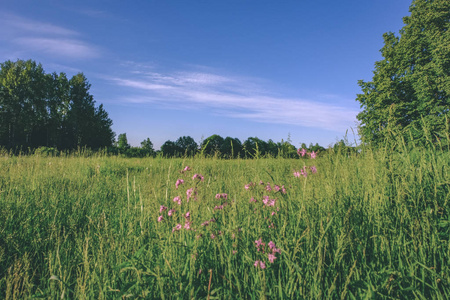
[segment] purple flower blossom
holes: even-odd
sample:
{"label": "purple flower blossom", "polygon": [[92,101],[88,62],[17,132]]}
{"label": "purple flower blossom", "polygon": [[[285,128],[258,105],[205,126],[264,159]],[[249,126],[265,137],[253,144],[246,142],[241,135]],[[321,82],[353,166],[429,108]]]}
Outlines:
{"label": "purple flower blossom", "polygon": [[214,239],[216,237],[212,232],[211,237],[211,239]]}
{"label": "purple flower blossom", "polygon": [[193,179],[192,177],[193,180],[198,179],[202,181],[204,181],[204,177],[200,174],[194,174]]}
{"label": "purple flower blossom", "polygon": [[276,199],[270,199],[269,196],[264,196],[263,198],[263,202],[265,206],[274,206],[276,201]]}
{"label": "purple flower blossom", "polygon": [[158,217],[158,222],[162,222],[164,219],[162,215]]}
{"label": "purple flower blossom", "polygon": [[179,185],[183,184],[184,182],[184,180],[182,179],[178,179],[176,182],[176,189],[178,189]]}
{"label": "purple flower blossom", "polygon": [[280,186],[276,185],[275,184],[274,189],[276,192],[280,191]]}
{"label": "purple flower blossom", "polygon": [[248,190],[254,186],[255,184],[251,182],[250,183],[245,185],[245,189]]}
{"label": "purple flower blossom", "polygon": [[315,159],[317,154],[317,152],[316,154],[313,150],[310,154],[311,159]]}
{"label": "purple flower blossom", "polygon": [[219,193],[217,194],[216,194],[215,198],[218,199],[222,198],[227,199],[228,197],[229,196],[225,193],[221,193],[221,194]]}
{"label": "purple flower blossom", "polygon": [[189,220],[190,218],[190,212],[188,212],[184,215],[185,219]]}
{"label": "purple flower blossom", "polygon": [[253,196],[250,200],[250,204],[252,202],[256,203],[257,201]]}
{"label": "purple flower blossom", "polygon": [[186,221],[184,227],[186,230],[190,230],[191,228],[190,229],[191,222]]}
{"label": "purple flower blossom", "polygon": [[166,210],[168,210],[166,209],[168,208],[163,205],[161,205],[160,208],[160,213]]}
{"label": "purple flower blossom", "polygon": [[172,232],[177,231],[178,231],[182,228],[181,224],[177,224],[174,228],[173,226]]}
{"label": "purple flower blossom", "polygon": [[294,177],[300,177],[300,172],[296,171],[294,171],[293,175],[294,173]]}
{"label": "purple flower blossom", "polygon": [[196,195],[197,195],[197,191],[194,190],[194,188],[190,188],[190,190],[189,188],[186,192],[188,202],[190,198],[194,195],[194,200],[196,200],[195,194]]}
{"label": "purple flower blossom", "polygon": [[311,170],[313,174],[317,173],[317,170],[315,166],[311,166],[310,169]]}
{"label": "purple flower blossom", "polygon": [[297,153],[300,157],[301,154],[302,157],[306,155],[305,154],[307,153],[307,150],[303,148],[300,149],[300,147],[297,151]]}
{"label": "purple flower blossom", "polygon": [[281,188],[282,193],[285,194],[287,193],[287,191],[285,187],[284,188],[284,184]]}
{"label": "purple flower blossom", "polygon": [[272,191],[272,187],[271,187],[270,183],[267,183],[266,187],[264,188],[268,191]]}
{"label": "purple flower blossom", "polygon": [[215,206],[214,209],[217,210],[221,210],[225,207],[222,205],[218,205],[220,206]]}
{"label": "purple flower blossom", "polygon": [[308,175],[306,171],[306,169],[301,169],[300,171],[301,175],[302,175],[306,178]]}
{"label": "purple flower blossom", "polygon": [[272,254],[268,254],[268,259],[270,263],[273,263],[274,261],[277,257],[274,257],[276,256]]}
{"label": "purple flower blossom", "polygon": [[168,212],[168,216],[172,216],[174,212],[175,214],[176,210],[174,209],[170,209]]}
{"label": "purple flower blossom", "polygon": [[183,170],[184,172],[189,171],[192,169],[188,166],[186,166]]}
{"label": "purple flower blossom", "polygon": [[261,269],[265,269],[266,267],[265,263],[261,261],[257,260],[258,261],[255,261],[254,265],[256,268],[260,267]]}
{"label": "purple flower blossom", "polygon": [[173,201],[177,203],[179,205],[181,205],[181,197],[179,196],[175,196],[177,197],[174,197]]}

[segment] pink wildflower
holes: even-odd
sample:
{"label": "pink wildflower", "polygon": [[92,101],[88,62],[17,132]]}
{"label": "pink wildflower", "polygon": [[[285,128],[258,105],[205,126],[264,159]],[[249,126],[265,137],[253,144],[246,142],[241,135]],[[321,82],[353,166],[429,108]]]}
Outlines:
{"label": "pink wildflower", "polygon": [[260,246],[265,243],[262,242],[262,238],[260,238],[260,239],[255,241],[256,247],[260,247]]}
{"label": "pink wildflower", "polygon": [[[191,188],[186,191],[187,198],[188,202],[189,200],[192,196],[197,194],[197,192],[193,189],[195,188]],[[196,199],[194,196],[194,200]]]}
{"label": "pink wildflower", "polygon": [[270,199],[269,196],[264,196],[263,198],[263,202],[265,206],[274,206],[276,201],[276,199]]}
{"label": "pink wildflower", "polygon": [[259,183],[260,185],[264,185],[264,183],[261,179]]}
{"label": "pink wildflower", "polygon": [[176,210],[174,209],[170,209],[168,212],[168,216],[172,216],[174,212],[175,214]]}
{"label": "pink wildflower", "polygon": [[184,215],[185,219],[189,220],[190,218],[190,212],[188,212]]}
{"label": "pink wildflower", "polygon": [[261,261],[257,260],[256,260],[254,264],[255,267],[259,267],[259,262]]}
{"label": "pink wildflower", "polygon": [[183,170],[184,172],[189,171],[192,169],[188,166],[186,166]]}
{"label": "pink wildflower", "polygon": [[162,222],[164,220],[163,216],[159,216],[158,218],[158,222]]}
{"label": "pink wildflower", "polygon": [[160,208],[160,213],[166,210],[168,210],[166,209],[168,208],[163,205],[161,205]]}
{"label": "pink wildflower", "polygon": [[274,261],[277,257],[274,257],[276,256],[272,254],[268,254],[268,259],[270,263],[273,263]]}
{"label": "pink wildflower", "polygon": [[276,192],[280,191],[280,186],[276,185],[275,184],[274,189]]}
{"label": "pink wildflower", "polygon": [[266,268],[266,264],[262,261],[260,261],[260,267],[261,269],[265,269]]}
{"label": "pink wildflower", "polygon": [[202,223],[201,226],[208,226],[209,225],[209,221],[206,221]]}
{"label": "pink wildflower", "polygon": [[301,150],[300,147],[297,151],[298,155],[300,156],[301,154],[302,157],[305,156],[306,152],[307,153],[306,149],[302,148]]}
{"label": "pink wildflower", "polygon": [[315,159],[317,154],[317,152],[316,154],[313,150],[310,154],[311,159]]}
{"label": "pink wildflower", "polygon": [[300,177],[300,172],[296,171],[294,171],[293,175],[294,173],[294,177]]}
{"label": "pink wildflower", "polygon": [[234,255],[239,251],[236,250],[232,250],[232,254]]}
{"label": "pink wildflower", "polygon": [[222,210],[223,209],[223,205],[218,205],[220,206],[215,206],[214,209],[217,210]]}
{"label": "pink wildflower", "polygon": [[176,182],[176,189],[178,189],[179,185],[183,184],[184,182],[184,180],[182,179],[178,179]]}
{"label": "pink wildflower", "polygon": [[275,211],[272,211],[271,215],[273,216],[277,213]]}
{"label": "pink wildflower", "polygon": [[257,201],[253,196],[250,200],[250,204],[252,202],[256,203]]}
{"label": "pink wildflower", "polygon": [[216,236],[212,233],[211,235],[211,239],[215,239]]}
{"label": "pink wildflower", "polygon": [[175,202],[179,205],[181,205],[181,197],[180,196],[176,196],[173,200]]}
{"label": "pink wildflower", "polygon": [[221,194],[219,193],[217,194],[216,194],[215,198],[218,199],[222,198],[227,199],[228,197],[229,196],[225,193],[221,193]]}
{"label": "pink wildflower", "polygon": [[302,175],[306,178],[308,176],[307,172],[303,169],[300,170],[301,175]]}
{"label": "pink wildflower", "polygon": [[275,243],[272,241],[271,240],[268,244],[269,248],[272,249],[275,247]]}
{"label": "pink wildflower", "polygon": [[172,232],[180,230],[182,228],[181,224],[177,224],[174,228],[173,226]]}
{"label": "pink wildflower", "polygon": [[267,183],[266,187],[264,188],[268,191],[272,191],[272,187],[271,187],[270,183]]}
{"label": "pink wildflower", "polygon": [[190,229],[191,222],[186,221],[185,226],[184,224],[184,228],[187,230],[190,230],[191,228]]}
{"label": "pink wildflower", "polygon": [[313,174],[317,173],[317,170],[315,166],[311,166],[310,169],[311,170]]}
{"label": "pink wildflower", "polygon": [[284,184],[281,188],[282,193],[285,194],[287,193],[287,191],[285,187],[284,188]]}
{"label": "pink wildflower", "polygon": [[251,182],[250,183],[245,185],[245,189],[248,190],[254,186],[255,184]]}
{"label": "pink wildflower", "polygon": [[204,181],[204,177],[200,174],[195,174],[192,179],[194,179],[192,180],[198,179],[202,181]]}

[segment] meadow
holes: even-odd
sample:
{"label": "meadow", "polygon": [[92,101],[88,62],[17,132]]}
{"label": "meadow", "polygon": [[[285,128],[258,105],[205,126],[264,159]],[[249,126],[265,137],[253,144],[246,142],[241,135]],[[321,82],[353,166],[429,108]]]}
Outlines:
{"label": "meadow", "polygon": [[450,155],[448,149],[416,149],[391,153],[390,149],[361,148],[360,152],[330,151],[313,159],[307,156],[299,159],[266,158],[229,160],[199,157],[180,159],[149,158],[131,159],[103,155],[50,157],[0,155],[0,298],[7,299],[285,299],[450,299]]}

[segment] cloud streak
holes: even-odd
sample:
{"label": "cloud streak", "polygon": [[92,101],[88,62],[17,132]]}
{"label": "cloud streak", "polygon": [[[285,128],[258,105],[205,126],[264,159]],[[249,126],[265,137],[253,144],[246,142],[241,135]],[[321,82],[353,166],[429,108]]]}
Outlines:
{"label": "cloud streak", "polygon": [[168,72],[164,73],[145,70],[141,71],[133,70],[127,78],[121,77],[109,78],[111,83],[128,89],[131,95],[121,101],[132,103],[150,103],[166,107],[189,109],[212,109],[214,113],[230,117],[250,120],[258,122],[277,124],[285,124],[324,129],[337,132],[342,132],[354,125],[358,112],[344,107],[317,101],[317,99],[305,99],[281,96],[270,92],[266,86],[261,86],[258,79],[244,78],[236,76],[229,76],[208,72]]}
{"label": "cloud streak", "polygon": [[0,39],[4,44],[8,52],[15,53],[31,54],[38,53],[64,58],[81,59],[94,58],[99,56],[100,51],[95,47],[83,41],[80,33],[69,29],[48,23],[31,20],[12,14],[4,13],[0,13],[0,26],[2,30],[0,34]]}

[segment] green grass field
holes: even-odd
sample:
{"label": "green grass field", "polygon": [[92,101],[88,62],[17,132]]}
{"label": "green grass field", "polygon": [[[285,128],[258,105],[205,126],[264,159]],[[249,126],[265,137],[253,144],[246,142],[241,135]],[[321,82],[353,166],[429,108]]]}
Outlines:
{"label": "green grass field", "polygon": [[[414,149],[407,153],[390,154],[388,150],[363,149],[359,154],[328,153],[313,159],[276,159],[230,160],[192,158],[186,159],[131,159],[101,156],[91,157],[12,157],[5,155],[0,158],[0,299],[42,298],[47,299],[256,299],[273,299],[450,299],[450,155],[448,151]],[[293,176],[304,167],[308,176]],[[201,174],[205,180],[193,179],[194,174]],[[186,191],[194,188],[188,203]],[[172,200],[180,195],[181,205]],[[185,182],[176,188],[177,179]],[[181,172],[188,165],[191,171]]]}

